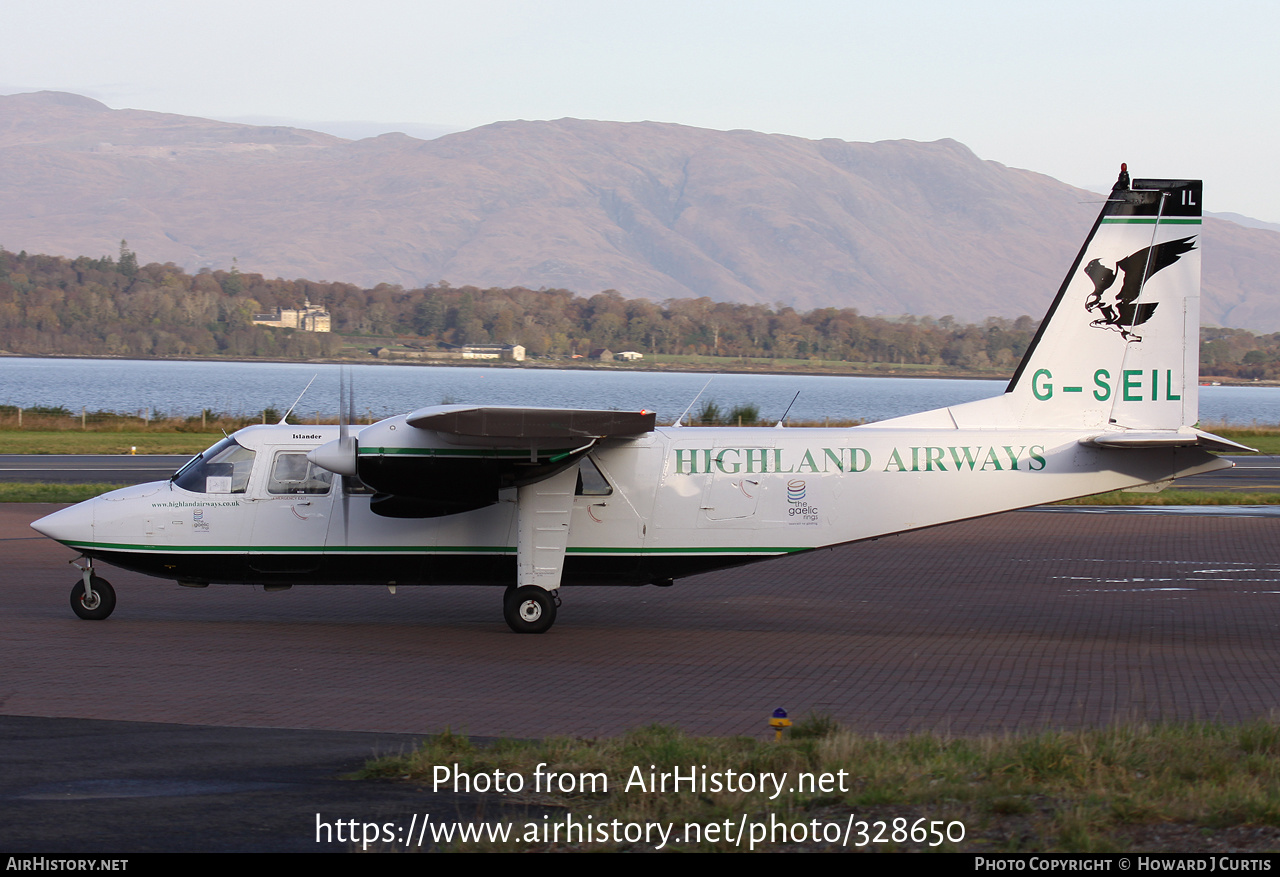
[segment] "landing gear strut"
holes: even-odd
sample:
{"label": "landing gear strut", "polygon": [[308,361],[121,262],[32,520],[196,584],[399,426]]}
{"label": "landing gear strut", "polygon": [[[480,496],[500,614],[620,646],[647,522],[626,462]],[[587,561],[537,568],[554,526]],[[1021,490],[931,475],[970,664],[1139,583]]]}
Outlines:
{"label": "landing gear strut", "polygon": [[84,567],[79,567],[83,579],[73,587],[70,596],[70,604],[77,617],[86,620],[104,620],[112,614],[116,604],[116,596],[113,588],[107,580],[93,574],[92,563],[88,562]]}
{"label": "landing gear strut", "polygon": [[509,627],[516,633],[540,634],[549,630],[554,623],[559,602],[557,591],[550,592],[538,586],[526,586],[517,588],[512,587],[507,589],[504,595],[504,617]]}

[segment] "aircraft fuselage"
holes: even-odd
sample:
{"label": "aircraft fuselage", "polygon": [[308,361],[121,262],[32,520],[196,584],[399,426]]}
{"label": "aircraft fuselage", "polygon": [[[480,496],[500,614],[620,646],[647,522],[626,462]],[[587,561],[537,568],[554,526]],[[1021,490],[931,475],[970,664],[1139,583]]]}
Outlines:
{"label": "aircraft fuselage", "polygon": [[[1150,483],[1221,467],[1220,460],[1198,447],[1117,451],[1083,444],[1081,431],[901,429],[873,425],[846,429],[666,428],[597,448],[578,467],[588,471],[575,490],[562,576],[564,585],[632,585],[655,583],[712,570],[1098,492]],[[444,585],[451,584],[509,585],[516,579],[517,533],[516,489],[502,490],[496,503],[464,513],[424,518],[385,517],[371,512],[369,493],[354,492],[336,475],[324,492],[295,493],[271,478],[284,456],[305,454],[337,436],[335,427],[256,426],[233,436],[255,456],[240,493],[185,490],[173,480],[125,488],[44,518],[38,529],[89,557],[147,574],[188,583]]]}

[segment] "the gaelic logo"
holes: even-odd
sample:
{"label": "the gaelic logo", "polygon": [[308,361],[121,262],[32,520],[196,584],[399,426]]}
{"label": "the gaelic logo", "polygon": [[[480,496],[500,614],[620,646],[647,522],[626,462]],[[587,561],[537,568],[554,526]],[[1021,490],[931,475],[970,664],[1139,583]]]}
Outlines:
{"label": "the gaelic logo", "polygon": [[208,532],[209,528],[209,524],[205,517],[205,510],[202,506],[192,509],[192,527],[194,532]]}
{"label": "the gaelic logo", "polygon": [[[1141,341],[1142,337],[1129,330],[1148,321],[1158,307],[1158,302],[1137,302],[1146,281],[1159,271],[1176,263],[1183,254],[1194,249],[1194,237],[1188,237],[1144,248],[1116,262],[1115,269],[1108,268],[1098,259],[1093,259],[1083,270],[1093,283],[1094,289],[1086,299],[1085,310],[1097,312],[1099,317],[1091,322],[1091,326],[1120,332],[1126,340]],[[1124,277],[1118,290],[1113,289],[1119,272],[1123,272]]]}
{"label": "the gaelic logo", "polygon": [[790,524],[804,526],[815,526],[819,525],[818,508],[807,500],[808,488],[805,480],[797,479],[788,481],[787,486],[788,519]]}

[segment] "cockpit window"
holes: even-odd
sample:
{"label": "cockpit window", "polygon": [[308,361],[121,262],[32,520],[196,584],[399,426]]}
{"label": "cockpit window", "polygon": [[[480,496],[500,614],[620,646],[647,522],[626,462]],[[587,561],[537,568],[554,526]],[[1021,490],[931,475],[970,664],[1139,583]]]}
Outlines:
{"label": "cockpit window", "polygon": [[272,494],[327,494],[330,490],[333,474],[315,465],[308,460],[305,452],[281,452],[276,455],[268,485],[268,492]]}
{"label": "cockpit window", "polygon": [[194,458],[181,468],[172,478],[173,483],[180,488],[196,493],[215,494],[243,494],[247,489],[256,453],[240,445],[233,439],[228,437]]}
{"label": "cockpit window", "polygon": [[579,472],[575,494],[579,496],[607,496],[612,494],[612,487],[590,457],[584,457],[579,464]]}

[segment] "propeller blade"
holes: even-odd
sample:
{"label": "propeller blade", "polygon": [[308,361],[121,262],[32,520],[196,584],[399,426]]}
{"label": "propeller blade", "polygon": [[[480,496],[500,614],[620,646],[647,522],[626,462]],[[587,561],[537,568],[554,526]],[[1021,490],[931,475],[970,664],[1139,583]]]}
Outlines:
{"label": "propeller blade", "polygon": [[340,366],[339,404],[338,408],[340,440],[347,439],[349,422],[346,412],[346,370],[345,366]]}
{"label": "propeller blade", "polygon": [[[351,509],[350,501],[351,487],[351,479],[358,478],[358,442],[354,436],[349,436],[340,430],[340,442],[346,442],[342,451],[346,455],[345,460],[352,470],[351,475],[343,477],[342,513],[343,519],[343,545],[350,545],[350,531]],[[354,420],[354,375],[348,374],[349,380],[347,388],[346,411],[340,413],[340,422],[347,424],[343,428],[349,430],[351,424]],[[342,366],[343,372],[349,372],[346,366]]]}
{"label": "propeller blade", "polygon": [[348,388],[346,368],[340,366],[339,438],[312,450],[308,455],[308,459],[317,466],[346,477],[357,476],[358,450],[357,436],[350,434],[350,413],[353,403],[354,387]]}
{"label": "propeller blade", "polygon": [[347,402],[346,420],[348,424],[355,423],[354,379],[354,377],[350,376],[347,391],[348,395]]}

